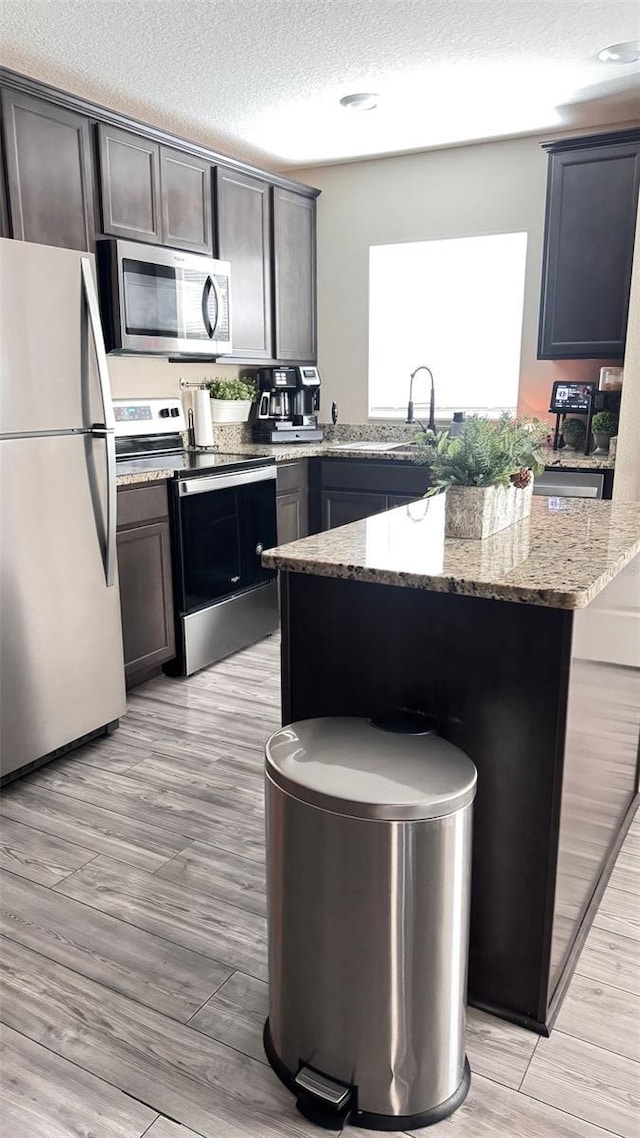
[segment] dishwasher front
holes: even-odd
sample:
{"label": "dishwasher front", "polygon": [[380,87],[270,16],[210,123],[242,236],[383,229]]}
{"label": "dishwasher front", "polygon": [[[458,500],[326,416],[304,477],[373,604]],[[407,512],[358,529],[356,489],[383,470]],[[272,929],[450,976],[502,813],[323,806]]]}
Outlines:
{"label": "dishwasher front", "polygon": [[605,476],[602,471],[574,471],[547,469],[534,479],[533,495],[562,498],[575,498],[602,499],[604,495]]}

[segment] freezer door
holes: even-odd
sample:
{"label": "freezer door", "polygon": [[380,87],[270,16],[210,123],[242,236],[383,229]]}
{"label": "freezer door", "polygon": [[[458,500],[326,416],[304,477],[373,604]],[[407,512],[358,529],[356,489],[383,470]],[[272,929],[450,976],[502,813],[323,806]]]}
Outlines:
{"label": "freezer door", "polygon": [[124,671],[118,586],[106,587],[107,519],[106,438],[66,435],[0,441],[0,627],[0,774],[5,775],[119,718],[125,710]]}
{"label": "freezer door", "polygon": [[105,421],[94,333],[90,323],[82,271],[82,260],[88,261],[95,282],[95,262],[91,254],[5,239],[0,239],[0,435],[82,429]]}

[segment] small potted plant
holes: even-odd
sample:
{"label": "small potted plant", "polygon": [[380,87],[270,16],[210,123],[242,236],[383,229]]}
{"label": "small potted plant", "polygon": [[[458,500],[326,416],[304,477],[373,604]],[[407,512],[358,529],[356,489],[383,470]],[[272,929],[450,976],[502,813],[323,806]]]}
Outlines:
{"label": "small potted plant", "polygon": [[562,430],[562,435],[565,445],[568,449],[577,450],[584,449],[586,437],[586,424],[583,418],[570,418],[565,421]]}
{"label": "small potted plant", "polygon": [[610,439],[616,435],[618,430],[618,415],[610,411],[599,411],[592,417],[592,429],[596,445],[596,454],[607,454],[609,450]]}
{"label": "small potted plant", "polygon": [[445,536],[471,539],[484,538],[528,516],[531,510],[533,476],[544,469],[541,448],[546,438],[547,426],[537,421],[514,420],[506,413],[496,424],[478,416],[468,416],[458,437],[451,438],[447,432],[440,432],[436,438],[435,455],[431,466],[432,484],[427,493],[428,497],[446,491],[445,516]]}
{"label": "small potted plant", "polygon": [[217,376],[205,383],[210,393],[211,403],[211,415],[213,423],[242,423],[248,420],[252,404],[255,399],[256,393],[255,385],[250,380],[222,377]]}

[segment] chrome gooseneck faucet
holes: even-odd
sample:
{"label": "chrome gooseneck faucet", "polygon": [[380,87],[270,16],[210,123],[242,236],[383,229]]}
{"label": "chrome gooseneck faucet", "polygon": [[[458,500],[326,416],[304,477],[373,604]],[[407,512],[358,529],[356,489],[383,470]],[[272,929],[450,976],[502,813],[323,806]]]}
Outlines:
{"label": "chrome gooseneck faucet", "polygon": [[428,429],[433,432],[436,433],[435,412],[435,399],[434,378],[431,369],[425,365],[420,365],[411,373],[410,382],[409,397],[406,422],[410,424],[414,423],[413,381],[416,375],[419,371],[424,370],[429,374],[431,381],[430,408],[429,414]]}

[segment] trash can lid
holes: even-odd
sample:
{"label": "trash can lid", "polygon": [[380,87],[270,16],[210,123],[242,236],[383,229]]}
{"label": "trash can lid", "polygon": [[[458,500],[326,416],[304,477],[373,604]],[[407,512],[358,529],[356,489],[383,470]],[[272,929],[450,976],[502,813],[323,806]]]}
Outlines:
{"label": "trash can lid", "polygon": [[304,720],[284,727],[271,736],[266,746],[266,773],[274,783],[293,797],[320,808],[343,815],[380,820],[414,820],[435,818],[450,814],[466,806],[475,796],[477,776],[474,764],[461,750],[432,731],[415,734],[397,733],[379,729],[368,718],[336,717]]}

